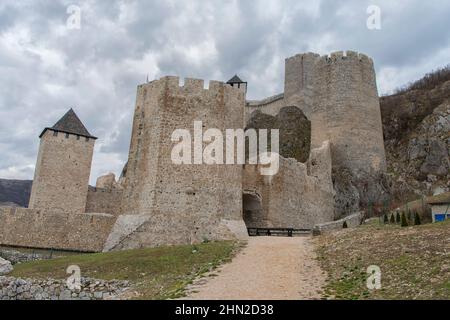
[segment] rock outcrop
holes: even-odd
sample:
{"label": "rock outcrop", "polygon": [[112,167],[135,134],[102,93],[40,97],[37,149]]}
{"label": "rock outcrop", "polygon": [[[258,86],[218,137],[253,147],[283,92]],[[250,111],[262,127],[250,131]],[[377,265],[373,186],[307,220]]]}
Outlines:
{"label": "rock outcrop", "polygon": [[[311,146],[311,123],[300,109],[294,106],[288,106],[280,109],[279,113],[275,116],[263,113],[258,110],[254,111],[247,122],[247,129],[251,128],[256,129],[279,129],[280,139],[280,155],[286,158],[293,158],[300,162],[305,162],[308,160]],[[270,139],[268,144],[270,146]]]}
{"label": "rock outcrop", "polygon": [[399,94],[381,98],[382,114],[388,165],[388,171],[392,179],[394,199],[414,198],[423,194],[432,194],[434,190],[450,191],[450,81],[437,84],[433,89],[426,88],[422,89],[407,90]]}

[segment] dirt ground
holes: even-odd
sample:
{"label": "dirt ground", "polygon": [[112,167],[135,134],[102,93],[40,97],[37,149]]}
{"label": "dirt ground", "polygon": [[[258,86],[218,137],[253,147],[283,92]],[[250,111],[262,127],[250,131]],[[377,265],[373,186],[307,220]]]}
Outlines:
{"label": "dirt ground", "polygon": [[321,290],[324,285],[326,277],[315,258],[314,248],[309,236],[301,237],[251,237],[247,246],[235,256],[231,263],[225,264],[213,273],[195,281],[187,290],[188,294],[185,299],[201,299],[224,300],[239,299],[272,300],[285,299],[289,300],[306,299],[321,299]]}

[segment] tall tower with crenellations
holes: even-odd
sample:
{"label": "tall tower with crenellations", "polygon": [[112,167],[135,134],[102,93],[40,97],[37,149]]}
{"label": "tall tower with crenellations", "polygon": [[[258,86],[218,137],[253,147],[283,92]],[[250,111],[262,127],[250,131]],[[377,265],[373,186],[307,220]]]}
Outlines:
{"label": "tall tower with crenellations", "polygon": [[[344,178],[352,182],[360,194],[360,199],[355,199],[355,205],[359,203],[366,205],[370,202],[380,201],[387,195],[383,180],[383,175],[386,171],[386,162],[382,128],[381,115],[374,66],[372,59],[363,54],[352,51],[341,51],[322,56],[312,53],[300,54],[286,59],[285,86],[284,98],[286,104],[298,106],[311,121],[311,148],[317,148],[325,141],[330,141],[335,185],[336,189],[345,188],[344,183],[340,177],[348,173],[350,177]],[[349,199],[339,199],[339,190],[336,197],[337,210],[342,212],[342,207],[349,206],[344,203]]]}
{"label": "tall tower with crenellations", "polygon": [[[106,247],[110,249],[122,249],[140,246],[151,246],[197,242],[207,239],[213,240],[234,238],[236,230],[246,235],[246,230],[242,215],[242,165],[236,164],[225,165],[218,163],[205,164],[202,156],[207,144],[201,137],[217,130],[225,133],[225,129],[242,129],[244,125],[245,94],[241,89],[221,82],[209,81],[209,88],[205,89],[203,80],[188,78],[184,80],[184,85],[180,86],[178,77],[169,76],[138,86],[132,134],[122,201],[122,216],[120,216]],[[174,141],[173,134],[180,130],[184,131],[183,140],[187,140],[190,151],[183,150],[183,156],[187,157],[189,163],[176,163],[172,158],[174,146],[180,141]],[[196,155],[200,154],[200,163]],[[223,151],[221,147],[216,154]]]}
{"label": "tall tower with crenellations", "polygon": [[71,108],[54,126],[45,128],[40,135],[40,145],[30,199],[29,208],[34,209],[40,209],[53,212],[72,213],[85,213],[89,179],[91,167],[94,145],[97,138],[91,135]]}
{"label": "tall tower with crenellations", "polygon": [[312,130],[311,137],[312,147],[318,147],[328,139],[331,143],[334,167],[345,167],[354,170],[373,171],[377,172],[386,170],[385,156],[380,109],[374,67],[372,59],[363,54],[352,51],[339,51],[323,56],[313,53],[299,54],[286,59],[284,100],[287,105],[291,104],[299,107],[311,121]]}

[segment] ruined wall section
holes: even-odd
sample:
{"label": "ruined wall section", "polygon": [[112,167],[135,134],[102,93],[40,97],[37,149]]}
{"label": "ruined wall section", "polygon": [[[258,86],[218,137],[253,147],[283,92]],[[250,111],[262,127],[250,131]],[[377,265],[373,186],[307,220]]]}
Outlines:
{"label": "ruined wall section", "polygon": [[177,165],[171,162],[171,151],[175,143],[170,140],[174,129],[189,129],[193,140],[194,121],[203,121],[203,131],[215,127],[225,134],[225,129],[244,128],[244,113],[245,97],[242,91],[220,82],[213,81],[209,82],[209,89],[205,89],[203,80],[185,79],[184,86],[179,86],[179,77],[165,77],[159,80],[138,87],[138,94],[122,209],[125,216],[120,217],[115,234],[111,235],[109,249],[126,248],[141,246],[154,246],[162,244],[189,243],[193,241],[200,241],[204,238],[211,239],[232,238],[233,234],[226,228],[226,221],[234,221],[245,228],[242,219],[242,165],[209,165],[187,164]]}
{"label": "ruined wall section", "polygon": [[306,164],[298,162],[294,159],[287,159],[280,156],[280,163],[279,172],[272,177],[259,175],[259,165],[245,165],[243,180],[244,192],[256,194],[262,199],[262,214],[260,218],[253,221],[254,225],[248,225],[248,227],[281,227],[303,229],[311,229],[316,224],[332,221],[334,214],[334,195],[331,177],[331,160],[330,145],[325,141],[321,147],[312,151],[312,156]]}
{"label": "ruined wall section", "polygon": [[95,139],[82,137],[72,134],[68,134],[47,130],[41,138],[40,145],[31,194],[29,208],[34,209],[51,210],[54,212],[83,213],[86,207],[86,203],[93,151]]}
{"label": "ruined wall section", "polygon": [[328,56],[323,56],[317,59],[314,68],[313,86],[314,90],[314,100],[311,117],[312,127],[312,146],[316,147],[326,140],[331,141],[333,164],[335,168],[343,167],[348,168],[355,172],[359,170],[366,172],[384,172],[386,168],[385,154],[380,111],[373,61],[365,55],[348,50],[345,55],[341,52],[336,52]]}
{"label": "ruined wall section", "polygon": [[69,250],[88,252],[97,252],[101,251],[114,223],[116,218],[110,215],[99,213],[85,214],[65,213],[32,209],[18,208],[0,207],[0,245],[48,249]]}

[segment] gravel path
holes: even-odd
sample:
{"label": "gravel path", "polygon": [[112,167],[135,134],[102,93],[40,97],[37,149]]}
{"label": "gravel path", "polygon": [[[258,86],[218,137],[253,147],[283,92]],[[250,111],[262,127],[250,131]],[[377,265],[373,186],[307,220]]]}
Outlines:
{"label": "gravel path", "polygon": [[222,300],[241,299],[270,300],[287,299],[291,300],[302,299],[321,299],[320,290],[326,279],[316,260],[310,237],[303,237],[251,237],[246,247],[228,264],[224,265],[211,275],[197,280],[188,289],[188,295],[186,299],[205,299]]}

